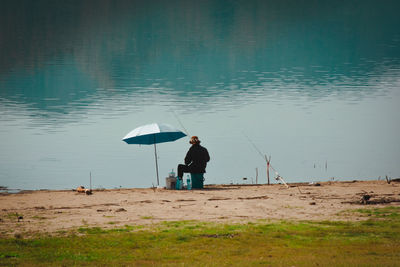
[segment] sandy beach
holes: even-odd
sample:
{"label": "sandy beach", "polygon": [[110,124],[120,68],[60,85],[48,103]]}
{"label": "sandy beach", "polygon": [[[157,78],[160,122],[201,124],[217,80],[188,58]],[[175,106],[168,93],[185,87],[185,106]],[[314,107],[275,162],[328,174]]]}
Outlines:
{"label": "sandy beach", "polygon": [[105,228],[120,227],[127,225],[145,225],[157,223],[164,221],[193,220],[216,222],[243,222],[262,220],[362,220],[366,218],[347,211],[360,208],[365,209],[389,205],[400,206],[400,183],[393,182],[389,184],[385,181],[353,181],[351,182],[325,182],[314,184],[290,184],[289,188],[279,184],[269,185],[209,185],[203,190],[184,190],[180,191],[161,189],[117,189],[98,191],[94,191],[92,195],[88,195],[71,190],[53,191],[27,191],[15,194],[0,194],[0,236],[8,236],[18,234],[33,235],[37,233],[56,233],[62,231],[67,231],[81,227],[101,227]]}

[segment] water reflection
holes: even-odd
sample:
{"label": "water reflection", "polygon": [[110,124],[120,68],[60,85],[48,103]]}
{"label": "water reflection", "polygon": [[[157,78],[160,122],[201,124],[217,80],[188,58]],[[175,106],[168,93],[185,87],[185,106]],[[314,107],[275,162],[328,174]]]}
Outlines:
{"label": "water reflection", "polygon": [[187,1],[172,3],[161,1],[144,2],[140,1],[69,1],[61,4],[50,1],[9,1],[4,3],[1,13],[1,35],[0,74],[1,98],[28,104],[39,113],[60,114],[69,114],[105,99],[116,98],[119,106],[121,98],[137,99],[135,105],[148,104],[147,100],[155,94],[167,98],[166,105],[175,99],[177,103],[198,102],[210,104],[228,94],[230,103],[242,104],[243,95],[255,98],[261,94],[279,91],[296,93],[300,95],[326,97],[351,91],[362,97],[377,89],[369,86],[370,80],[385,74],[387,70],[398,68],[400,62],[399,21],[396,11],[397,2],[393,1],[380,5],[373,1],[366,1],[354,11],[355,1],[334,4],[310,1],[299,6],[290,1]]}

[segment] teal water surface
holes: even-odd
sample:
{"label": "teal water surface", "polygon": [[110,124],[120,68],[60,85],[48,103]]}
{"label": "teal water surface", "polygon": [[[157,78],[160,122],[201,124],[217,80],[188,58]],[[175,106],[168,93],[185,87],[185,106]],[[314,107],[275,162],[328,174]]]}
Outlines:
{"label": "teal water surface", "polygon": [[[400,5],[397,1],[106,1],[80,1],[20,0],[0,2],[0,186],[21,189],[58,189],[88,186],[91,172],[94,187],[148,187],[157,182],[153,146],[126,145],[121,139],[136,126],[156,122],[168,123],[199,137],[211,156],[205,183],[246,183],[257,182],[266,183],[266,165],[262,155],[271,155],[271,165],[289,182],[302,182],[359,179],[377,179],[386,175],[395,178],[400,176],[399,107],[400,95]],[[165,185],[164,177],[182,161],[189,147],[187,137],[171,143],[160,144],[157,148],[161,185]]]}

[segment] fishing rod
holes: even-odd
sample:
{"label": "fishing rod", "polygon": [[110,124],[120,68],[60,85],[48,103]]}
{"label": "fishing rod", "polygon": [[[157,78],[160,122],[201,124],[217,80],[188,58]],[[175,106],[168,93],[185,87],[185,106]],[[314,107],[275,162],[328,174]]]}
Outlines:
{"label": "fishing rod", "polygon": [[274,178],[278,181],[281,181],[288,189],[289,187],[285,181],[283,180],[282,176],[278,173],[276,169],[272,167],[272,165],[270,163],[270,157],[268,160],[268,158],[265,154],[263,155],[262,153],[250,138],[243,132],[243,134],[252,145],[259,154],[266,162],[267,163],[267,167],[271,168],[274,172],[276,177]]}
{"label": "fishing rod", "polygon": [[188,131],[187,130],[184,126],[180,119],[179,118],[173,110],[172,113],[179,123],[180,125],[184,130],[188,137],[189,136],[190,136]]}
{"label": "fishing rod", "polygon": [[275,178],[277,181],[281,181],[288,189],[289,187],[287,184],[280,175],[271,165],[268,160],[269,167],[274,171],[276,176]]}

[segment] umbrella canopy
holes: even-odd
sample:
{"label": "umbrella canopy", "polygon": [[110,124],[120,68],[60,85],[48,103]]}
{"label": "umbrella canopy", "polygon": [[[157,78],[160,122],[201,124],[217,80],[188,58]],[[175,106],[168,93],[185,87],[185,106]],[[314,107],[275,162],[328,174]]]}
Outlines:
{"label": "umbrella canopy", "polygon": [[187,135],[170,125],[166,124],[151,123],[153,124],[144,125],[134,129],[126,135],[123,139],[126,143],[131,144],[143,144],[147,145],[168,142],[172,142]]}
{"label": "umbrella canopy", "polygon": [[187,135],[170,125],[166,124],[151,123],[153,124],[144,125],[136,128],[127,134],[122,140],[129,144],[140,144],[149,145],[154,144],[155,158],[157,178],[157,184],[159,187],[159,180],[158,167],[156,143],[172,142]]}

